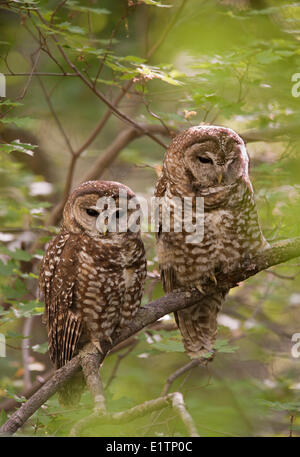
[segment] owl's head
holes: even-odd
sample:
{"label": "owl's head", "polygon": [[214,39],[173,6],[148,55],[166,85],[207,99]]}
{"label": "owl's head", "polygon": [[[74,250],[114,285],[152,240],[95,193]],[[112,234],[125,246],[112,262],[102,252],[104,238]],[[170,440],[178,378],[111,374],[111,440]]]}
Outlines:
{"label": "owl's head", "polygon": [[124,185],[117,182],[107,181],[89,181],[83,183],[74,190],[66,203],[63,214],[63,227],[68,231],[72,233],[78,233],[83,232],[94,238],[104,237],[109,238],[116,236],[116,234],[124,233],[129,230],[128,221],[134,209],[128,208],[128,203],[131,199],[135,199],[135,195],[131,189]]}
{"label": "owl's head", "polygon": [[216,126],[195,126],[184,131],[175,137],[171,143],[166,155],[165,164],[165,170],[169,178],[177,184],[183,181],[188,182],[195,188],[203,189],[231,185],[244,176],[246,180],[248,176],[248,165],[249,161],[244,142],[240,136],[232,130],[228,128]]}

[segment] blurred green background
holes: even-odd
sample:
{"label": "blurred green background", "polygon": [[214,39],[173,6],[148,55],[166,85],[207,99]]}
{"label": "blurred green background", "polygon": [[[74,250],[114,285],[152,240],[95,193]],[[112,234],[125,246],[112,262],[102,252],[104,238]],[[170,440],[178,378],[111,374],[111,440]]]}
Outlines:
{"label": "blurred green background", "polygon": [[[7,340],[7,357],[0,357],[0,425],[9,413],[6,399],[24,400],[23,392],[51,368],[46,349],[46,331],[41,322],[42,304],[36,300],[38,261],[44,253],[43,245],[58,231],[60,217],[48,220],[52,209],[62,200],[71,161],[70,146],[75,152],[82,147],[107,111],[105,104],[76,76],[57,76],[75,72],[67,64],[53,39],[54,33],[67,56],[108,100],[113,101],[129,82],[133,82],[120,102],[119,109],[137,123],[165,127],[164,135],[155,134],[165,144],[169,143],[168,129],[179,130],[205,122],[231,127],[241,134],[255,128],[255,140],[247,144],[251,165],[251,176],[264,235],[270,242],[300,235],[300,170],[299,149],[300,101],[295,74],[299,72],[300,6],[286,1],[149,0],[141,1],[32,1],[0,2],[0,72],[6,75],[6,97],[0,98],[0,330]],[[206,368],[196,368],[179,378],[170,389],[182,392],[201,436],[300,436],[299,358],[292,356],[292,335],[300,332],[300,263],[295,259],[260,274],[231,291],[219,320],[218,352],[213,363]],[[131,351],[121,360],[116,375],[106,388],[109,410],[120,411],[160,395],[168,376],[188,362],[172,317],[159,326],[140,333]],[[96,178],[124,182],[139,195],[151,198],[165,149],[144,134],[123,148]],[[76,420],[90,413],[92,404],[87,391],[76,409],[62,411],[55,395],[31,418],[18,434],[30,436],[66,436]],[[84,431],[85,436],[185,436],[186,431],[171,409],[121,426],[94,426]],[[93,170],[97,159],[105,156],[107,149],[128,125],[112,114],[95,139],[85,148],[76,162],[71,188]],[[156,277],[158,268],[155,255],[153,234],[144,232],[149,271],[154,273],[147,283],[143,304],[162,296],[164,291]],[[102,369],[103,381],[107,383],[123,349],[107,358]]]}

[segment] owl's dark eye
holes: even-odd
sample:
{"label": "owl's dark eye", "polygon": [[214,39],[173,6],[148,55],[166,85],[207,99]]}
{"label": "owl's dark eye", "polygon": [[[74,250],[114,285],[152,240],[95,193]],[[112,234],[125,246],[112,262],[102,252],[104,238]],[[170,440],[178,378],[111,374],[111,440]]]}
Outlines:
{"label": "owl's dark eye", "polygon": [[99,213],[95,210],[90,208],[86,208],[86,212],[89,216],[94,217],[98,217],[99,215]]}
{"label": "owl's dark eye", "polygon": [[202,156],[198,156],[198,159],[201,163],[206,164],[211,164],[214,162],[208,157]]}
{"label": "owl's dark eye", "polygon": [[121,209],[120,209],[116,211],[115,216],[117,220],[118,220],[124,216],[125,215],[125,211]]}

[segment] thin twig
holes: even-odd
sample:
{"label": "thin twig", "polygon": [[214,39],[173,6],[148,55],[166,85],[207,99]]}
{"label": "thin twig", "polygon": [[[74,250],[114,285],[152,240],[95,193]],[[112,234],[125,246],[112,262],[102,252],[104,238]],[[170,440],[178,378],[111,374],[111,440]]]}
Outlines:
{"label": "thin twig", "polygon": [[26,76],[37,77],[46,77],[44,76],[51,77],[77,77],[78,79],[78,75],[75,73],[65,73],[45,72],[29,72],[19,73],[12,72],[8,73],[3,73],[4,76],[9,77],[22,77]]}
{"label": "thin twig", "polygon": [[166,395],[169,391],[174,381],[179,377],[185,373],[198,366],[202,364],[204,362],[201,360],[196,359],[191,361],[185,365],[176,370],[174,373],[169,376],[165,384],[161,393],[161,397],[162,396]]}
{"label": "thin twig", "polygon": [[46,101],[53,117],[56,123],[58,128],[62,135],[64,139],[68,149],[72,156],[74,156],[74,151],[70,141],[58,117],[56,113],[50,98],[44,85],[42,81],[38,75],[38,80]]}
{"label": "thin twig", "polygon": [[37,66],[38,62],[40,58],[41,50],[40,46],[39,49],[36,51],[37,55],[35,60],[33,64],[31,72],[29,76],[26,84],[22,92],[17,98],[18,101],[22,100],[25,96],[26,94],[32,79],[32,76]]}
{"label": "thin twig", "polygon": [[62,1],[58,3],[57,7],[56,7],[51,15],[50,22],[50,24],[52,24],[57,13],[58,13],[59,9],[63,7],[63,5],[68,1],[66,0],[62,0]]}
{"label": "thin twig", "polygon": [[30,340],[29,338],[30,336],[33,323],[34,317],[30,317],[25,319],[23,330],[22,351],[22,358],[24,373],[23,377],[24,381],[24,386],[26,390],[28,390],[32,387],[31,380],[31,375],[29,366],[30,362]]}
{"label": "thin twig", "polygon": [[139,342],[138,340],[133,340],[131,344],[126,351],[122,352],[124,353],[117,354],[117,359],[110,376],[108,380],[105,385],[105,390],[107,390],[110,385],[115,378],[121,362],[127,355],[129,355]]}

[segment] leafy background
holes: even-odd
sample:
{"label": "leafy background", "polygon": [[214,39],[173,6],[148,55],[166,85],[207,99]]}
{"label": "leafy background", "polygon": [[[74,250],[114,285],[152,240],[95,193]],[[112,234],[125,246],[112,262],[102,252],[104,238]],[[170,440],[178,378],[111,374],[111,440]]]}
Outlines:
{"label": "leafy background", "polygon": [[[0,2],[1,54],[0,71],[6,75],[6,98],[0,98],[0,303],[0,330],[7,340],[7,356],[0,358],[0,398],[24,401],[23,391],[51,368],[47,353],[46,332],[40,320],[44,305],[36,299],[38,264],[44,250],[44,244],[58,231],[59,223],[48,223],[51,210],[62,199],[71,158],[66,137],[76,151],[84,143],[106,111],[106,105],[75,76],[54,76],[53,73],[72,73],[52,39],[54,33],[68,57],[86,77],[97,78],[96,87],[112,102],[126,82],[134,80],[118,108],[137,123],[160,125],[180,130],[203,122],[229,126],[241,133],[253,128],[266,133],[265,141],[250,142],[247,147],[251,160],[251,175],[264,234],[270,242],[299,235],[300,223],[299,98],[292,96],[292,75],[299,72],[300,7],[286,1],[153,1],[65,1],[52,18],[59,1],[30,1]],[[180,390],[202,436],[300,436],[299,358],[291,357],[292,335],[300,331],[299,309],[300,305],[299,262],[294,260],[257,275],[231,291],[219,320],[218,353],[213,363],[206,368],[196,368],[176,380],[171,389]],[[164,330],[148,329],[138,335],[136,343],[122,360],[119,353],[110,355],[105,362],[102,372],[109,409],[119,411],[160,395],[168,376],[188,362],[178,333],[171,317],[163,322]],[[124,182],[140,195],[151,197],[164,151],[160,145],[144,135],[125,147],[117,157],[104,171],[100,178]],[[76,421],[91,412],[91,396],[86,392],[77,408],[62,410],[55,395],[31,418],[18,434],[30,436],[65,436]],[[100,426],[84,431],[87,436],[183,436],[185,431],[172,412],[168,409],[120,427]],[[78,158],[71,186],[79,182],[121,131],[128,126],[116,116],[111,116],[105,127]],[[164,294],[156,275],[158,269],[153,234],[145,233],[143,237],[147,249],[148,267],[154,276],[148,280],[143,304]],[[46,43],[34,68],[40,36]],[[8,415],[0,403],[0,425]],[[109,381],[117,360],[121,362],[114,379]],[[45,75],[31,77],[31,71]],[[283,135],[274,135],[280,127]],[[170,140],[162,135],[161,140],[166,143]]]}

